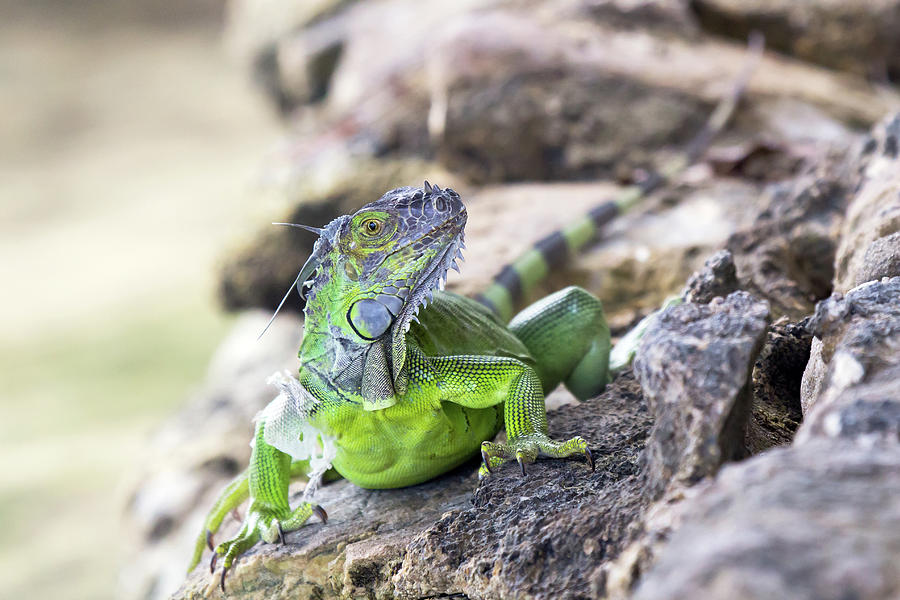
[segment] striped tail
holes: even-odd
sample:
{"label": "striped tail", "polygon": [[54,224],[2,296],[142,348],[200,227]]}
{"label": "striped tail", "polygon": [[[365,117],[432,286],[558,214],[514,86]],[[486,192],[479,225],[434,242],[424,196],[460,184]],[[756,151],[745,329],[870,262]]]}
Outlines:
{"label": "striped tail", "polygon": [[491,309],[505,322],[509,322],[516,310],[553,268],[563,265],[580,251],[598,240],[605,225],[637,204],[651,193],[667,184],[700,158],[716,135],[722,130],[731,117],[757,64],[763,49],[763,36],[754,32],[750,37],[748,45],[748,58],[727,96],[722,99],[701,129],[683,151],[639,183],[624,188],[616,198],[598,205],[585,216],[572,224],[541,239],[517,259],[503,267],[484,292],[475,299]]}

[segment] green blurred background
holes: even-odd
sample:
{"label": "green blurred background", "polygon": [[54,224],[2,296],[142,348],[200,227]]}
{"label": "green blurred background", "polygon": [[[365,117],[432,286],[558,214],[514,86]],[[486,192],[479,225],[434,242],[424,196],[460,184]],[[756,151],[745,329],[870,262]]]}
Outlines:
{"label": "green blurred background", "polygon": [[255,185],[258,163],[276,141],[276,119],[221,44],[222,6],[216,2],[131,0],[104,2],[25,1],[0,3],[0,307],[0,523],[0,598],[113,598],[120,549],[121,479],[152,429],[200,381],[209,355],[227,328],[229,320],[216,308],[212,287],[218,253],[245,223],[265,212]]}

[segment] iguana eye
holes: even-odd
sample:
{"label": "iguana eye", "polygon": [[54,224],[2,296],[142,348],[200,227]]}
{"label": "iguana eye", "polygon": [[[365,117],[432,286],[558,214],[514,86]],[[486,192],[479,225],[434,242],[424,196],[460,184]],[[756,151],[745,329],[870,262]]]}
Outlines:
{"label": "iguana eye", "polygon": [[380,220],[374,219],[366,219],[362,224],[363,232],[370,236],[375,236],[381,233],[383,228],[383,224]]}

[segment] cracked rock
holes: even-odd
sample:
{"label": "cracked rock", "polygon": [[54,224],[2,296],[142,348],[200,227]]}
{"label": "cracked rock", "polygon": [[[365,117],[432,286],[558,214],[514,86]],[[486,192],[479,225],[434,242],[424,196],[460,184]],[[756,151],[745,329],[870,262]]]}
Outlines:
{"label": "cracked rock", "polygon": [[739,291],[705,305],[688,303],[666,309],[647,331],[635,358],[634,371],[643,388],[656,421],[647,444],[646,461],[649,492],[657,498],[672,486],[690,486],[706,476],[714,474],[723,463],[745,456],[744,434],[752,398],[750,379],[751,370],[765,338],[769,312],[768,305],[745,292]]}

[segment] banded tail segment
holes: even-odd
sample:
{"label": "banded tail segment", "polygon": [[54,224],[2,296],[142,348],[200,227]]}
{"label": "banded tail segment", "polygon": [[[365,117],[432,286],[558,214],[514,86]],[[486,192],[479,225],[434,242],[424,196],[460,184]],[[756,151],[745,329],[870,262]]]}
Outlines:
{"label": "banded tail segment", "polygon": [[543,238],[517,259],[504,267],[485,291],[475,299],[491,309],[505,322],[509,322],[517,309],[539,283],[549,274],[550,270],[563,264],[585,247],[597,241],[605,225],[637,204],[651,193],[667,184],[699,159],[705,152],[711,142],[729,121],[762,54],[764,43],[762,35],[755,32],[750,35],[748,43],[748,59],[731,87],[730,93],[722,98],[704,125],[682,152],[637,184],[624,188],[616,199],[600,204],[576,222]]}

